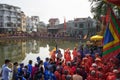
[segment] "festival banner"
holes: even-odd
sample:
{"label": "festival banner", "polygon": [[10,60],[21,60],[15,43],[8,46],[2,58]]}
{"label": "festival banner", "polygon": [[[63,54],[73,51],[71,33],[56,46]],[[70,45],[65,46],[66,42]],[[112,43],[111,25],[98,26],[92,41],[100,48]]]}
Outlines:
{"label": "festival banner", "polygon": [[120,53],[120,23],[116,18],[116,17],[111,9],[109,14],[110,14],[109,22],[107,26],[106,31],[104,35],[103,46],[103,54],[102,55],[104,59],[109,59],[115,57],[116,57],[117,54]]}

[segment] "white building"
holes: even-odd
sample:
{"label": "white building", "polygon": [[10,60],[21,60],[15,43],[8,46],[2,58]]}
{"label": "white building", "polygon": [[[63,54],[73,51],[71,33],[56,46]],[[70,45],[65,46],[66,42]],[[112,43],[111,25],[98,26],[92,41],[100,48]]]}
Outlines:
{"label": "white building", "polygon": [[26,19],[26,31],[29,33],[33,32],[32,31],[32,22],[31,17],[27,16]]}
{"label": "white building", "polygon": [[0,33],[16,32],[19,27],[21,27],[21,9],[18,7],[6,4],[0,4]]}
{"label": "white building", "polygon": [[39,16],[33,16],[29,17],[27,16],[26,20],[27,28],[27,32],[31,33],[32,32],[37,32],[39,27],[39,21],[40,23]]}
{"label": "white building", "polygon": [[39,21],[40,23],[39,16],[31,16],[32,24],[32,31],[37,32],[37,28],[39,27]]}

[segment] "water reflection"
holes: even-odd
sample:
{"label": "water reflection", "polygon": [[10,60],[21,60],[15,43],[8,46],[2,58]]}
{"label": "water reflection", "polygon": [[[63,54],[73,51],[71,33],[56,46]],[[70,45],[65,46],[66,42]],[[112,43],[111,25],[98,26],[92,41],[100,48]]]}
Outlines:
{"label": "water reflection", "polygon": [[64,49],[69,48],[72,50],[74,47],[79,45],[79,41],[73,41],[57,40],[1,40],[0,43],[0,66],[4,63],[4,59],[8,58],[12,60],[13,62],[17,61],[20,62],[24,62],[26,65],[29,59],[30,61],[30,59],[34,61],[34,62],[36,61],[36,57],[39,56],[44,60],[47,57],[45,56],[49,56],[49,52],[54,48],[57,43],[58,47],[59,48],[60,48],[63,54]]}
{"label": "water reflection", "polygon": [[19,41],[13,40],[15,41],[9,40],[4,40],[6,41],[1,41],[0,44],[0,64],[1,66],[4,62],[4,59],[8,58],[13,61],[21,61],[25,58],[26,46],[26,42],[24,41]]}

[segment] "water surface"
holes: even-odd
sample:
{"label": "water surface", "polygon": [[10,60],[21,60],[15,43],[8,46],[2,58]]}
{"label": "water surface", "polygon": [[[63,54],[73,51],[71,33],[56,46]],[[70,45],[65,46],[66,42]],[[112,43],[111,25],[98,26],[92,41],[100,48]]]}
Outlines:
{"label": "water surface", "polygon": [[64,52],[64,50],[68,48],[70,48],[71,51],[71,53],[74,47],[78,47],[79,44],[81,44],[80,41],[76,41],[70,40],[71,41],[61,40],[46,40],[48,39],[37,40],[31,39],[33,40],[20,40],[16,39],[18,40],[0,40],[0,67],[3,63],[4,65],[4,60],[7,58],[11,60],[13,61],[11,62],[15,62],[16,61],[20,63],[22,62],[26,64],[27,64],[29,60],[33,60],[33,62],[36,62],[36,57],[38,57],[38,56],[43,60],[45,60],[46,57],[49,57],[49,54],[52,49],[57,46],[61,51],[63,54]]}

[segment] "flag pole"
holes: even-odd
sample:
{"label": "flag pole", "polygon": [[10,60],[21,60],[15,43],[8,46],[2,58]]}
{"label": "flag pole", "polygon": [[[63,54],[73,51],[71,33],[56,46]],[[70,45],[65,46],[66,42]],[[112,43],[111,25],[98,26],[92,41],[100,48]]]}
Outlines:
{"label": "flag pole", "polygon": [[64,34],[66,31],[66,18],[64,16]]}

